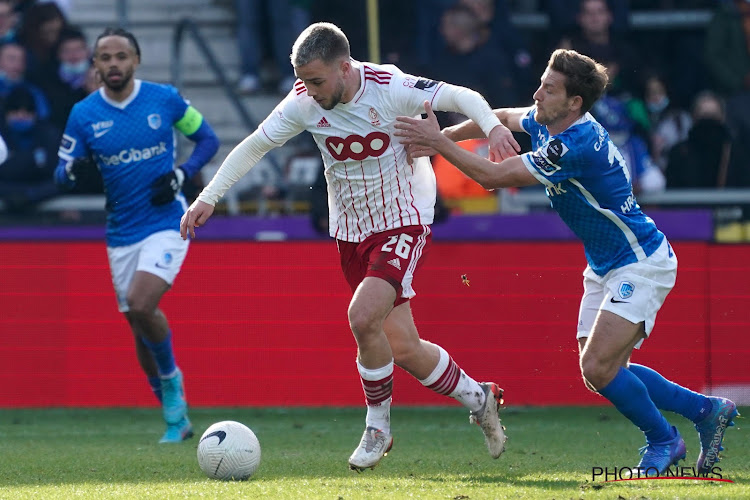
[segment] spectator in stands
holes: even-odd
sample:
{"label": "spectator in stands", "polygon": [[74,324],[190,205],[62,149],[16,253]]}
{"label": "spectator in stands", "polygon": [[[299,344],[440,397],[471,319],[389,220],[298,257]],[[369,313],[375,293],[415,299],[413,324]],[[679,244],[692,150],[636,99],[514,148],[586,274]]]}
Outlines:
{"label": "spectator in stands", "polygon": [[660,76],[654,74],[647,78],[644,91],[644,98],[648,113],[650,124],[650,141],[652,158],[663,172],[666,168],[669,150],[677,143],[687,139],[688,132],[692,124],[691,116],[687,111],[679,107],[670,99],[665,82]]}
{"label": "spectator in stands", "polygon": [[445,10],[440,18],[439,31],[440,37],[435,42],[430,61],[422,72],[427,76],[434,79],[448,81],[477,90],[492,104],[504,102],[516,102],[518,95],[514,80],[512,52],[501,49],[502,45],[500,34],[493,34],[490,25],[484,23],[471,8],[462,4],[458,4]]}
{"label": "spectator in stands", "polygon": [[495,45],[498,51],[509,52],[512,58],[512,65],[514,85],[519,95],[532,94],[538,83],[532,69],[533,60],[530,52],[517,28],[511,23],[510,18],[511,13],[506,0],[459,0],[459,4],[470,8],[490,31],[490,45]]}
{"label": "spectator in stands", "polygon": [[15,87],[24,87],[34,96],[35,102],[36,115],[41,119],[45,119],[49,118],[50,112],[50,107],[47,99],[40,88],[26,80],[25,76],[26,70],[26,53],[22,46],[15,43],[8,43],[0,46],[0,99],[7,100],[8,95]]}
{"label": "spectator in stands", "polygon": [[[264,56],[269,52],[274,64],[274,70],[279,76],[277,87],[279,93],[286,94],[291,90],[295,80],[293,72],[289,64],[289,48],[298,34],[309,24],[309,0],[235,0],[237,15],[237,32],[241,62],[241,76],[236,90],[244,94],[252,94],[261,90],[263,86],[261,71]],[[270,43],[265,43],[268,38]]]}
{"label": "spectator in stands", "polygon": [[750,51],[747,47],[750,43],[750,2],[743,0],[721,2],[707,28],[705,53],[706,63],[718,90],[726,97],[745,91],[750,90]]}
{"label": "spectator in stands", "polygon": [[667,187],[672,188],[720,188],[726,186],[728,167],[732,144],[730,132],[725,123],[725,115],[724,104],[719,96],[709,91],[704,91],[695,98],[692,112],[693,124],[686,140],[674,146],[670,152],[666,173]]}
{"label": "spectator in stands", "polygon": [[647,144],[643,137],[636,132],[636,125],[622,100],[610,95],[603,95],[593,106],[590,112],[608,131],[611,140],[617,147],[624,158],[630,174],[634,194],[660,192],[665,188],[665,179],[661,171],[653,161],[649,153]]}
{"label": "spectator in stands", "polygon": [[24,16],[19,36],[19,40],[26,49],[28,54],[27,71],[26,75],[28,79],[38,85],[50,78],[55,78],[57,67],[56,49],[60,35],[67,22],[65,16],[56,3],[52,2],[32,4]]}
{"label": "spectator in stands", "polygon": [[19,16],[15,10],[13,0],[0,0],[0,44],[8,43],[17,41],[17,31]]}
{"label": "spectator in stands", "polygon": [[[732,134],[733,140],[729,167],[727,175],[727,186],[736,187],[750,187],[750,166],[748,162],[750,155],[750,92],[744,92],[727,99],[726,116],[726,122]],[[750,206],[746,211],[750,215]]]}
{"label": "spectator in stands", "polygon": [[624,92],[635,93],[635,84],[634,77],[638,61],[633,46],[627,41],[622,32],[615,31],[613,27],[614,19],[606,0],[581,0],[577,17],[577,31],[569,37],[564,37],[559,44],[560,48],[572,49],[589,56],[606,66],[611,80],[607,91],[611,94],[618,94]]}
{"label": "spectator in stands", "polygon": [[48,79],[42,85],[42,90],[49,99],[51,107],[51,120],[60,130],[64,129],[69,114],[74,104],[81,100],[90,93],[90,89],[85,86],[89,75],[89,70],[92,66],[86,36],[77,28],[68,27],[62,31],[56,52],[59,63],[55,78]]}
{"label": "spectator in stands", "polygon": [[[579,12],[581,8],[581,0],[545,0],[546,11],[549,17],[549,45],[545,48],[552,48],[560,45],[563,39],[574,37],[580,30]],[[624,35],[629,27],[629,0],[608,0],[607,5],[612,18],[611,27],[613,32],[619,35]]]}
{"label": "spectator in stands", "polygon": [[731,186],[750,186],[750,168],[746,165],[750,154],[750,2],[735,0],[723,2],[717,9],[706,31],[706,44],[705,51],[706,63],[711,73],[717,89],[727,100],[727,123],[735,138],[732,147],[730,165],[727,175],[727,184]]}
{"label": "spectator in stands", "polygon": [[8,158],[0,166],[0,197],[4,202],[6,209],[11,212],[21,212],[31,209],[35,204],[59,194],[53,181],[52,174],[57,163],[57,153],[60,137],[60,131],[47,121],[38,119],[35,97],[25,88],[19,85],[10,92],[5,108],[0,132],[7,142]]}

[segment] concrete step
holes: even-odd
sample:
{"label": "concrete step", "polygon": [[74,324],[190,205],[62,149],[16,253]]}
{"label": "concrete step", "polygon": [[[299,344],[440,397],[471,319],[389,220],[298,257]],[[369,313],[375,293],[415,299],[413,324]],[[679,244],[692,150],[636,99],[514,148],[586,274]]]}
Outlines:
{"label": "concrete step", "polygon": [[[128,3],[127,20],[132,27],[138,24],[174,24],[186,17],[190,17],[200,25],[210,24],[235,25],[235,14],[233,9],[225,6],[214,5],[204,0],[130,0]],[[118,25],[119,19],[116,2],[112,1],[92,0],[76,0],[69,15],[71,23],[88,26]]]}
{"label": "concrete step", "polygon": [[[214,126],[220,126],[226,124],[236,124],[241,123],[240,115],[222,89],[218,87],[205,87],[185,86],[181,91],[182,95],[188,99],[206,118]],[[241,99],[252,118],[258,123],[266,118],[283,97],[279,95],[273,95],[269,94],[242,98]]]}
{"label": "concrete step", "polygon": [[[174,26],[152,26],[134,25],[131,30],[138,40],[142,55],[138,73],[140,77],[159,82],[171,82],[171,70],[174,30]],[[228,79],[234,83],[239,78],[239,57],[236,39],[231,31],[225,27],[203,26],[201,32],[215,59],[224,70]],[[218,83],[218,79],[210,69],[207,61],[194,39],[186,32],[180,47],[181,73],[184,85],[210,85]],[[102,32],[102,28],[89,25],[83,28],[88,40],[92,47],[97,36]]]}

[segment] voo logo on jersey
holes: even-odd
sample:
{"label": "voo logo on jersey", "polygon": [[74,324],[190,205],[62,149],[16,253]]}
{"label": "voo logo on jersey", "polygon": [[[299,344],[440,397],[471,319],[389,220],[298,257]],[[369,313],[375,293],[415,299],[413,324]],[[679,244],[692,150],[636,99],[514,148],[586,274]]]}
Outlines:
{"label": "voo logo on jersey", "polygon": [[103,165],[108,166],[131,163],[149,159],[167,152],[166,144],[161,141],[158,145],[142,149],[136,149],[132,148],[128,150],[122,150],[117,154],[109,156],[99,155],[99,159]]}
{"label": "voo logo on jersey", "polygon": [[331,155],[338,161],[343,161],[350,159],[361,161],[368,157],[379,157],[384,153],[390,144],[390,137],[385,133],[377,131],[371,133],[364,137],[357,135],[351,135],[343,139],[336,137],[328,137],[325,141],[326,146]]}

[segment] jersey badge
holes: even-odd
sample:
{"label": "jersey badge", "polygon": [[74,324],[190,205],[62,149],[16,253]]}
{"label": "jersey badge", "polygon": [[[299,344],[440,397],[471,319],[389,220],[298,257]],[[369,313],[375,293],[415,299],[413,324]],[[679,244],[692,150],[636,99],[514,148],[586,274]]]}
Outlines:
{"label": "jersey badge", "polygon": [[376,126],[380,126],[381,124],[378,113],[373,107],[370,107],[369,111],[369,115],[370,119],[372,125]]}
{"label": "jersey badge", "polygon": [[415,83],[414,88],[426,91],[437,85],[437,82],[433,80],[422,78],[421,78]]}
{"label": "jersey badge", "polygon": [[545,156],[553,163],[557,163],[569,150],[561,140],[557,138],[555,138],[547,144],[546,149]]}
{"label": "jersey badge", "polygon": [[161,124],[161,117],[160,115],[155,113],[155,114],[148,115],[147,120],[148,124],[152,129],[156,130],[160,128]]}
{"label": "jersey badge", "polygon": [[620,282],[618,293],[622,299],[627,299],[633,296],[635,286],[633,283],[626,281]]}
{"label": "jersey badge", "polygon": [[60,145],[60,151],[64,153],[71,154],[75,148],[76,143],[76,139],[64,133]]}
{"label": "jersey badge", "polygon": [[532,158],[535,164],[541,171],[545,175],[550,176],[562,169],[557,163],[569,150],[567,146],[558,138],[555,138],[540,148],[532,154]]}
{"label": "jersey badge", "polygon": [[319,121],[316,126],[318,128],[330,128],[331,126],[329,122],[327,121],[325,117],[322,117]]}

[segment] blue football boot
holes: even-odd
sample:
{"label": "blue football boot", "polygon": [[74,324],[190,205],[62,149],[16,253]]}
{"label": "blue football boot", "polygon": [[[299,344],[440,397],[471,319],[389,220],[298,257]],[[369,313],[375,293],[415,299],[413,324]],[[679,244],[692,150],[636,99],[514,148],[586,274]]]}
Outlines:
{"label": "blue football boot", "polygon": [[710,472],[715,463],[719,462],[719,452],[723,450],[722,443],[725,431],[730,426],[734,426],[733,419],[739,415],[735,403],[728,399],[717,397],[708,397],[713,405],[711,412],[700,422],[694,425],[698,432],[701,445],[701,450],[697,462],[697,469],[699,473],[703,473]]}
{"label": "blue football boot", "polygon": [[166,431],[162,438],[160,439],[159,443],[179,443],[192,437],[194,434],[192,425],[187,417],[183,417],[177,424],[168,424]]}
{"label": "blue football boot", "polygon": [[668,441],[661,443],[649,443],[644,447],[639,450],[642,457],[639,464],[633,471],[633,475],[638,474],[638,477],[644,477],[661,476],[670,466],[675,465],[686,457],[686,447],[684,441],[675,427],[672,425],[672,430],[675,437]]}
{"label": "blue football boot", "polygon": [[185,417],[187,410],[187,404],[185,398],[182,374],[178,367],[173,376],[167,378],[161,377],[162,401],[163,417],[168,425],[178,424]]}

